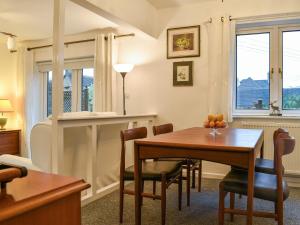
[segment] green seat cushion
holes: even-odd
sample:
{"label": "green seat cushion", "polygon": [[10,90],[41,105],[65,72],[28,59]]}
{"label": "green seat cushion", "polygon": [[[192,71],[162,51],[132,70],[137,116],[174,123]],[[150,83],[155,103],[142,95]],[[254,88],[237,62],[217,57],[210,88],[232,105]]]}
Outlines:
{"label": "green seat cushion", "polygon": [[[275,202],[277,199],[277,175],[255,172],[254,191],[254,197]],[[246,170],[233,169],[228,173],[222,181],[225,191],[230,192],[247,195],[248,178],[248,174]],[[284,179],[282,183],[283,189],[283,194],[284,200],[288,198],[289,192],[288,185]]]}
{"label": "green seat cushion", "polygon": [[[167,179],[169,179],[179,174],[181,169],[181,164],[180,162],[172,161],[147,161],[142,163],[142,179],[145,180],[157,180],[157,181],[161,180],[162,174],[165,174]],[[132,166],[125,169],[124,178],[124,180],[134,180],[134,166]]]}

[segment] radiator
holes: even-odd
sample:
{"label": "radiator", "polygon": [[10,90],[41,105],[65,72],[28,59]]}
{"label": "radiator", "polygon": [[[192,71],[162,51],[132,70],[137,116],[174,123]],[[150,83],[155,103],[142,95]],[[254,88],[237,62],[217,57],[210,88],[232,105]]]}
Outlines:
{"label": "radiator", "polygon": [[252,122],[241,122],[241,127],[243,128],[254,129],[263,129],[264,131],[264,158],[273,159],[273,153],[274,149],[273,144],[273,133],[276,129],[281,128],[285,128],[289,131],[290,135],[294,137],[296,140],[296,145],[293,153],[290,154],[283,157],[283,162],[285,169],[287,175],[294,176],[300,176],[300,123],[285,123],[263,122],[254,122],[250,121]]}

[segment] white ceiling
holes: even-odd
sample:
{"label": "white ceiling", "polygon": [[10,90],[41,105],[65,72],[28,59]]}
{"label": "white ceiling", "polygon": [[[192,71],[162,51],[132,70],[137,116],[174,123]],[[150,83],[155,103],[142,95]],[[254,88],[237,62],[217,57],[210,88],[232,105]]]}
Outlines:
{"label": "white ceiling", "polygon": [[[18,40],[30,40],[47,38],[52,36],[53,12],[53,0],[0,0],[0,31],[12,33],[18,36]],[[89,11],[88,10],[69,1],[66,1],[65,22],[65,35],[79,33],[95,29],[99,29],[109,27],[116,27],[117,25]]]}
{"label": "white ceiling", "polygon": [[188,4],[198,3],[208,1],[218,1],[216,0],[146,0],[149,2],[156,8],[159,9],[165,8],[176,7]]}

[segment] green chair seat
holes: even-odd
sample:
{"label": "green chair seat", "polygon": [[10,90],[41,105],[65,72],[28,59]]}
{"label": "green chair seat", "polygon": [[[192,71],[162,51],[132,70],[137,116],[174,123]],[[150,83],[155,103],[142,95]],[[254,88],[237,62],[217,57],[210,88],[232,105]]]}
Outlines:
{"label": "green chair seat", "polygon": [[[162,177],[162,174],[165,174],[167,179],[169,179],[175,176],[180,172],[181,168],[181,163],[179,162],[165,161],[147,161],[142,163],[142,179],[145,180],[151,180],[160,181]],[[131,166],[125,169],[124,178],[126,180],[134,180],[134,166]]]}

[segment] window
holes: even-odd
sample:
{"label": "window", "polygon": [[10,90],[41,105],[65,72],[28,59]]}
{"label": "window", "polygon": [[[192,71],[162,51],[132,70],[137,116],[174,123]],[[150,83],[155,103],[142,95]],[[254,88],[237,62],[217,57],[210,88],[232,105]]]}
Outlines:
{"label": "window", "polygon": [[300,114],[300,70],[296,69],[300,62],[300,27],[295,25],[274,25],[270,26],[249,28],[242,28],[237,30],[236,39],[236,75],[235,96],[234,101],[235,105],[234,114],[259,114],[268,115],[271,110],[270,103],[276,103],[285,115],[292,113]]}
{"label": "window", "polygon": [[237,109],[257,109],[255,110],[269,109],[270,90],[269,84],[270,52],[269,50],[270,46],[270,33],[259,33],[257,34],[245,34],[237,35],[236,39],[237,47],[237,83],[236,106]]}
{"label": "window", "polygon": [[283,103],[282,105],[284,110],[295,110],[300,109],[300,72],[299,68],[300,58],[300,31],[282,31],[282,71],[279,72],[282,77],[282,99]]}
{"label": "window", "polygon": [[[64,102],[63,104],[64,112],[81,111],[93,111],[94,81],[94,68],[82,68],[80,69],[64,69],[64,80],[63,78],[64,85],[63,96]],[[45,72],[46,84],[45,82],[46,89],[45,100],[46,108],[45,106],[46,116],[52,115],[52,71],[50,70]]]}
{"label": "window", "polygon": [[84,111],[93,111],[93,105],[94,87],[94,69],[92,68],[86,68],[82,69],[81,91],[81,110]]}

